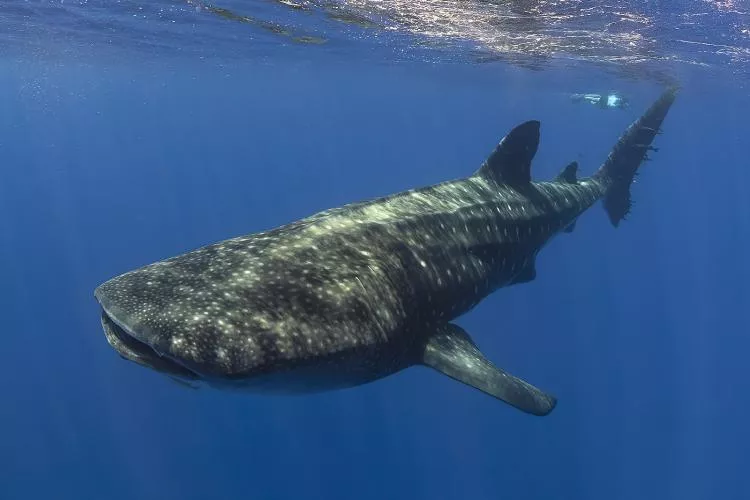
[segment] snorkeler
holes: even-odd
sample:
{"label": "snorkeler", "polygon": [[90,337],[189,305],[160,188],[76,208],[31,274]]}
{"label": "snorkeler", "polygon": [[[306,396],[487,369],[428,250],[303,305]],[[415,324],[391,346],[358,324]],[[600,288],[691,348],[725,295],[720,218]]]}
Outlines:
{"label": "snorkeler", "polygon": [[593,105],[597,106],[604,109],[609,108],[615,108],[624,109],[628,107],[629,103],[628,99],[615,92],[610,93],[605,95],[601,94],[572,94],[570,99],[574,102],[586,101]]}

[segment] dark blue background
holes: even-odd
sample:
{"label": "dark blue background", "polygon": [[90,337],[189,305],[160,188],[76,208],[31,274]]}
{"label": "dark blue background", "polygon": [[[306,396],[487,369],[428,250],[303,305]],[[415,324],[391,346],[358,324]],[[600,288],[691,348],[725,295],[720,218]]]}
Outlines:
{"label": "dark blue background", "polygon": [[540,74],[500,67],[236,63],[232,67],[187,62],[127,64],[87,63],[10,65],[0,69],[0,387],[0,498],[151,499],[265,498],[396,499],[742,499],[750,492],[745,483],[750,397],[746,391],[748,246],[747,95],[727,84],[697,78],[687,81],[655,145],[661,148],[633,188],[636,205],[630,220],[613,230],[599,204],[583,216],[574,233],[560,236],[540,255],[536,282],[499,291],[459,321],[497,364],[559,396],[559,407],[547,418],[534,418],[421,367],[357,389],[295,398],[269,397],[186,389],[120,358],[105,342],[92,292],[99,283],[119,273],[218,240],[275,226],[332,206],[471,174],[508,129],[529,118],[542,120],[542,142],[532,169],[536,179],[552,178],[567,162],[577,158],[585,175],[596,169],[627,125],[660,93],[656,86],[620,83],[634,102],[630,111],[606,111],[570,103],[565,92],[606,90],[614,83],[584,75]]}

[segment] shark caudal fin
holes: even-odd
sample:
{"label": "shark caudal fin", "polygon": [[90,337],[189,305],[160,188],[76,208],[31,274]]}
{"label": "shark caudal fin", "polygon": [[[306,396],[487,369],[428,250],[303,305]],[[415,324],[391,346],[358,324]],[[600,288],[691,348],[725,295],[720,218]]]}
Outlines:
{"label": "shark caudal fin", "polygon": [[649,160],[647,156],[648,151],[658,151],[651,145],[656,135],[660,134],[660,128],[676,96],[677,88],[670,88],[663,93],[639,119],[632,124],[621,137],[611,152],[606,161],[593,177],[608,186],[603,201],[604,207],[613,226],[617,227],[621,221],[627,217],[632,205],[630,187],[642,162]]}

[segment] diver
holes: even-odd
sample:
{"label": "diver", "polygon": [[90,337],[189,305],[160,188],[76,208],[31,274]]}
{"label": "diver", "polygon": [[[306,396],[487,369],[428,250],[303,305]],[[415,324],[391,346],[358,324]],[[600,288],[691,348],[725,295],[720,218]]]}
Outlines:
{"label": "diver", "polygon": [[586,101],[591,104],[599,107],[603,109],[613,108],[624,109],[628,107],[629,103],[628,99],[616,92],[611,92],[607,94],[596,94],[592,93],[586,94],[571,94],[571,102],[577,102]]}

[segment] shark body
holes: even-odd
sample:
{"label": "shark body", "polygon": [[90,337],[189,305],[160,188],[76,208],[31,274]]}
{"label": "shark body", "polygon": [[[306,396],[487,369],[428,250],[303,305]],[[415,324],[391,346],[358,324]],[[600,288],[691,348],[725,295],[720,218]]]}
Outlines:
{"label": "shark body", "polygon": [[630,186],[675,97],[675,90],[667,90],[625,131],[602,166],[590,177],[578,179],[576,162],[565,167],[556,179],[546,182],[531,182],[530,165],[539,144],[539,121],[524,122],[506,135],[480,168],[469,177],[332,209],[268,231],[230,239],[122,274],[100,285],[94,292],[102,310],[102,324],[109,343],[125,358],[184,381],[255,391],[291,393],[337,389],[368,383],[415,365],[425,365],[529,413],[546,416],[556,405],[555,397],[498,368],[487,359],[464,330],[452,322],[500,287],[532,281],[536,276],[535,257],[558,232],[571,232],[578,217],[601,198],[611,221],[616,227],[630,210]]}

